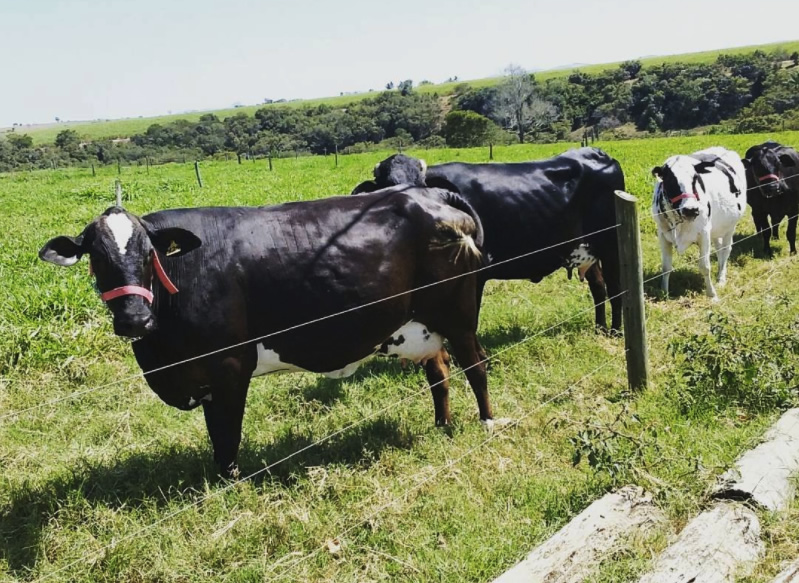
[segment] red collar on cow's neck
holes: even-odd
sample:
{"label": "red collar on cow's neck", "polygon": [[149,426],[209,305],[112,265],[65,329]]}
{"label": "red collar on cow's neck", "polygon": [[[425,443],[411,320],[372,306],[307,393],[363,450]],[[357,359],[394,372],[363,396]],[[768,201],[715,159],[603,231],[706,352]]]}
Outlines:
{"label": "red collar on cow's neck", "polygon": [[[127,295],[136,295],[144,297],[151,305],[154,297],[152,290],[141,286],[129,285],[125,285],[100,294],[100,298],[105,302]],[[154,249],[151,254],[152,255],[153,269],[158,279],[167,291],[171,294],[176,294],[179,290],[170,279],[164,270],[160,260],[156,251]],[[92,272],[90,263],[90,274]]]}
{"label": "red collar on cow's neck", "polygon": [[694,193],[681,193],[681,194],[675,197],[669,199],[671,203],[675,203],[681,200],[691,198],[695,198],[693,199],[699,200],[699,198],[698,194]]}
{"label": "red collar on cow's neck", "polygon": [[772,179],[776,181],[782,181],[781,177],[775,174],[767,174],[757,179],[761,183],[765,181],[765,180]]}

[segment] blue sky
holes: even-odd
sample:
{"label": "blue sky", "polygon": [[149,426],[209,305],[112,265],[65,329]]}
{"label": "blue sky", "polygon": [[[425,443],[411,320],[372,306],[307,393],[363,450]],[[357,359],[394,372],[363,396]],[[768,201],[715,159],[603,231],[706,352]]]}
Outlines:
{"label": "blue sky", "polygon": [[792,0],[637,0],[570,0],[541,2],[534,0],[334,0],[235,0],[0,0],[0,57],[4,77],[0,83],[0,127],[15,123],[51,122],[57,116],[64,120],[128,117],[260,103],[265,98],[305,98],[382,88],[387,82],[405,79],[440,81],[457,74],[462,80],[497,75],[511,62],[533,70],[567,64],[605,62],[658,54],[669,54],[797,39],[799,3]]}

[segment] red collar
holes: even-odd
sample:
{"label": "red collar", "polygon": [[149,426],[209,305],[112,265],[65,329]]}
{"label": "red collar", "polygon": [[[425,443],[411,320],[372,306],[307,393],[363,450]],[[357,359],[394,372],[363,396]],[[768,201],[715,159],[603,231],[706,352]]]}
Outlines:
{"label": "red collar", "polygon": [[[152,304],[153,296],[152,290],[141,286],[131,285],[125,285],[100,294],[100,298],[105,302],[127,295],[137,295],[143,297],[148,303]],[[171,294],[176,294],[179,290],[170,279],[164,270],[157,253],[154,249],[151,253],[154,271],[158,279],[167,291]],[[92,273],[91,264],[90,265],[90,274]]]}

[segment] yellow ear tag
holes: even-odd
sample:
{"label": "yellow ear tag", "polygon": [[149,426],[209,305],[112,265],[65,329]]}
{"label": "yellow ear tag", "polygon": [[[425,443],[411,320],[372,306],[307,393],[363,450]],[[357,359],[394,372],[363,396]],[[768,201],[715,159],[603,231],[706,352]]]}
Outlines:
{"label": "yellow ear tag", "polygon": [[180,252],[181,250],[177,243],[173,240],[170,244],[165,254],[167,256],[171,256],[176,254]]}

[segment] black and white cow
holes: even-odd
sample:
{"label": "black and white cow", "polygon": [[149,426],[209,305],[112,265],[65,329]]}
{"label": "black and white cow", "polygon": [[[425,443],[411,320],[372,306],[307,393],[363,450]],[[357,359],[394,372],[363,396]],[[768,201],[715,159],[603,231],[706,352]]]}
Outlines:
{"label": "black and white cow", "polygon": [[[581,148],[545,160],[521,163],[485,164],[450,163],[427,167],[424,161],[400,154],[392,156],[376,165],[374,172],[375,180],[362,183],[352,193],[357,194],[399,184],[446,188],[460,194],[479,214],[485,233],[484,250],[490,255],[493,265],[480,273],[479,289],[480,295],[488,279],[529,279],[536,283],[561,268],[577,269],[579,276],[588,280],[595,306],[595,321],[599,329],[606,329],[605,302],[610,293],[612,310],[612,330],[619,331],[621,324],[621,308],[618,245],[615,223],[614,191],[625,189],[624,177],[619,163],[599,149]],[[586,235],[604,229],[600,234]],[[549,247],[546,251],[531,253]]]}
{"label": "black and white cow", "polygon": [[652,174],[658,179],[654,189],[652,212],[657,228],[662,260],[662,288],[668,296],[669,278],[673,263],[673,246],[681,254],[693,244],[697,244],[700,250],[699,269],[705,279],[706,295],[715,300],[717,296],[711,277],[710,255],[712,242],[718,256],[718,285],[723,286],[726,282],[726,269],[736,225],[745,212],[745,169],[738,154],[721,147],[713,147],[687,155],[671,156],[663,165],[653,168]]}
{"label": "black and white cow", "polygon": [[247,392],[252,377],[275,372],[312,371],[336,378],[351,376],[362,362],[378,353],[424,363],[432,391],[437,426],[450,423],[448,385],[449,357],[442,340],[447,339],[477,398],[480,421],[492,424],[483,351],[477,339],[476,277],[471,272],[483,264],[479,247],[482,236],[479,220],[463,201],[450,192],[407,187],[361,197],[349,196],[255,208],[227,207],[166,210],[139,217],[114,206],[87,226],[79,236],[52,238],[40,251],[40,259],[68,267],[87,255],[102,299],[108,303],[117,335],[142,338],[133,343],[134,354],[150,386],[166,404],[186,410],[202,405],[217,464],[229,475],[235,468]]}
{"label": "black and white cow", "polygon": [[752,209],[752,216],[757,230],[762,233],[765,253],[772,257],[770,238],[777,239],[779,223],[783,218],[788,217],[787,238],[792,256],[796,254],[796,238],[797,216],[799,212],[799,155],[795,149],[770,141],[747,149],[743,162],[746,168],[747,186],[747,200]]}

